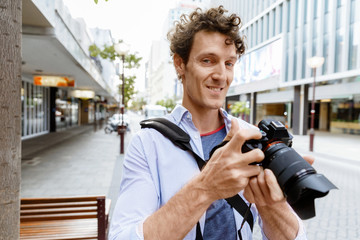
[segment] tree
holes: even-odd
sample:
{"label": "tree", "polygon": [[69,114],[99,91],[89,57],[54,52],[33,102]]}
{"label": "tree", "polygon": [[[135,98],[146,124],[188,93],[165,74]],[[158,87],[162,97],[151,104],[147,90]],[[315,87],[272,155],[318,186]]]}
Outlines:
{"label": "tree", "polygon": [[241,102],[239,101],[234,103],[230,106],[231,114],[232,114],[237,117],[242,117],[240,118],[244,119],[250,114],[250,110],[246,102]]}
{"label": "tree", "polygon": [[166,108],[169,112],[175,108],[176,104],[174,100],[169,98],[165,98],[167,99],[163,99],[156,102],[156,104],[166,107]]}
{"label": "tree", "polygon": [[[98,0],[94,0],[94,1],[97,5],[98,1]],[[107,1],[109,0],[104,0]]]}
{"label": "tree", "polygon": [[0,3],[0,65],[0,227],[1,239],[19,239],[20,207],[20,192],[21,170],[21,97],[20,93],[21,87],[21,42],[22,12],[22,0],[2,0]]}
{"label": "tree", "polygon": [[[108,59],[112,61],[116,61],[116,58],[121,58],[121,56],[117,53],[116,52],[114,46],[115,44],[109,46],[105,44],[101,50],[96,44],[94,44],[89,47],[89,49],[91,57],[97,57],[99,56],[104,59]],[[133,96],[136,93],[134,85],[136,77],[137,76],[131,75],[133,76],[125,76],[125,89],[124,93],[125,97],[124,96],[125,107],[127,107],[129,101]],[[133,53],[131,54],[127,54],[125,57],[125,63],[124,67],[127,69],[135,69],[140,67],[140,62],[142,58],[137,56],[137,53]],[[122,85],[121,83],[119,86],[119,91],[121,94]],[[121,40],[118,42],[120,43],[123,41]]]}
{"label": "tree", "polygon": [[143,109],[143,105],[144,107],[147,103],[143,97],[136,99],[134,99],[131,103],[130,109],[137,111],[141,110]]}

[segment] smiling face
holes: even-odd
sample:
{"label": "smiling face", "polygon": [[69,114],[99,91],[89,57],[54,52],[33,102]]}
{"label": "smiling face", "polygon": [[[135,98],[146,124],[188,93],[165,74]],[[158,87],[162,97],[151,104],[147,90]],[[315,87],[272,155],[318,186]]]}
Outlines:
{"label": "smiling face", "polygon": [[192,46],[187,64],[186,65],[179,56],[175,54],[174,57],[175,68],[181,77],[184,89],[182,105],[189,110],[197,111],[199,113],[210,110],[217,110],[222,106],[229,87],[233,79],[234,65],[237,59],[235,44],[228,45],[226,44],[227,36],[217,32],[213,32],[199,31],[194,37]]}

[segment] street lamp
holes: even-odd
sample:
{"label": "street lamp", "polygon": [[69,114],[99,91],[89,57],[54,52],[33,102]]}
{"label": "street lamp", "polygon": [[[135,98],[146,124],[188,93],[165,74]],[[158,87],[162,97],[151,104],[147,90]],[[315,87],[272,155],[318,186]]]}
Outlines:
{"label": "street lamp", "polygon": [[124,120],[125,96],[125,83],[124,72],[125,56],[129,51],[129,45],[125,43],[121,42],[114,45],[114,50],[121,56],[122,64],[122,89],[121,93],[122,97],[122,103],[120,107],[121,119],[121,124],[118,128],[118,135],[119,133],[121,139],[120,142],[120,154],[124,154],[124,135],[126,131],[126,125],[124,124]]}
{"label": "street lamp", "polygon": [[321,57],[313,56],[315,57],[308,58],[307,61],[306,60],[308,66],[312,68],[314,77],[312,87],[313,93],[311,109],[311,117],[310,136],[310,143],[309,147],[311,152],[313,152],[314,135],[315,133],[314,128],[315,108],[315,88],[316,68],[317,68],[323,65],[324,61],[324,59],[325,58]]}

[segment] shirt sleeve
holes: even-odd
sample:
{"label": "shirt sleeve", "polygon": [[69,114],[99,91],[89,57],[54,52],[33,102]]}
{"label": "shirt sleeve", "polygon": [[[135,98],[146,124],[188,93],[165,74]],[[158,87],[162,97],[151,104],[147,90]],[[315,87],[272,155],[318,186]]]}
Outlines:
{"label": "shirt sleeve", "polygon": [[[307,240],[307,238],[303,221],[299,218],[297,214],[293,211],[291,207],[289,205],[289,207],[292,211],[292,212],[296,217],[298,221],[299,229],[296,238],[293,240]],[[268,239],[265,234],[263,230],[263,224],[260,215],[259,216],[259,225],[261,229],[261,232],[263,240],[268,240]]]}
{"label": "shirt sleeve", "polygon": [[143,144],[139,135],[135,135],[130,143],[125,156],[123,166],[123,172],[119,196],[116,203],[111,220],[109,235],[109,240],[122,239],[127,239],[131,240],[136,239],[143,239],[142,225],[146,218],[159,208],[159,198],[144,151]]}

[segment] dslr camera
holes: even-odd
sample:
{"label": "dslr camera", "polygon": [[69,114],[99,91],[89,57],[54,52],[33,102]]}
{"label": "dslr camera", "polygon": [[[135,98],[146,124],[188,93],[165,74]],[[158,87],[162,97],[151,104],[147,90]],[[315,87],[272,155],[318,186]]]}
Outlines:
{"label": "dslr camera", "polygon": [[324,197],[332,189],[336,189],[337,187],[327,179],[324,175],[320,174],[293,149],[291,148],[292,142],[292,136],[280,121],[268,120],[263,120],[257,125],[262,134],[262,138],[258,140],[253,139],[246,141],[242,148],[242,152],[247,152],[253,149],[259,148],[264,152],[265,156],[264,160],[260,164],[262,167],[271,169],[276,177],[279,184],[288,202],[301,219],[308,219],[315,216],[315,208],[314,199],[317,198]]}

